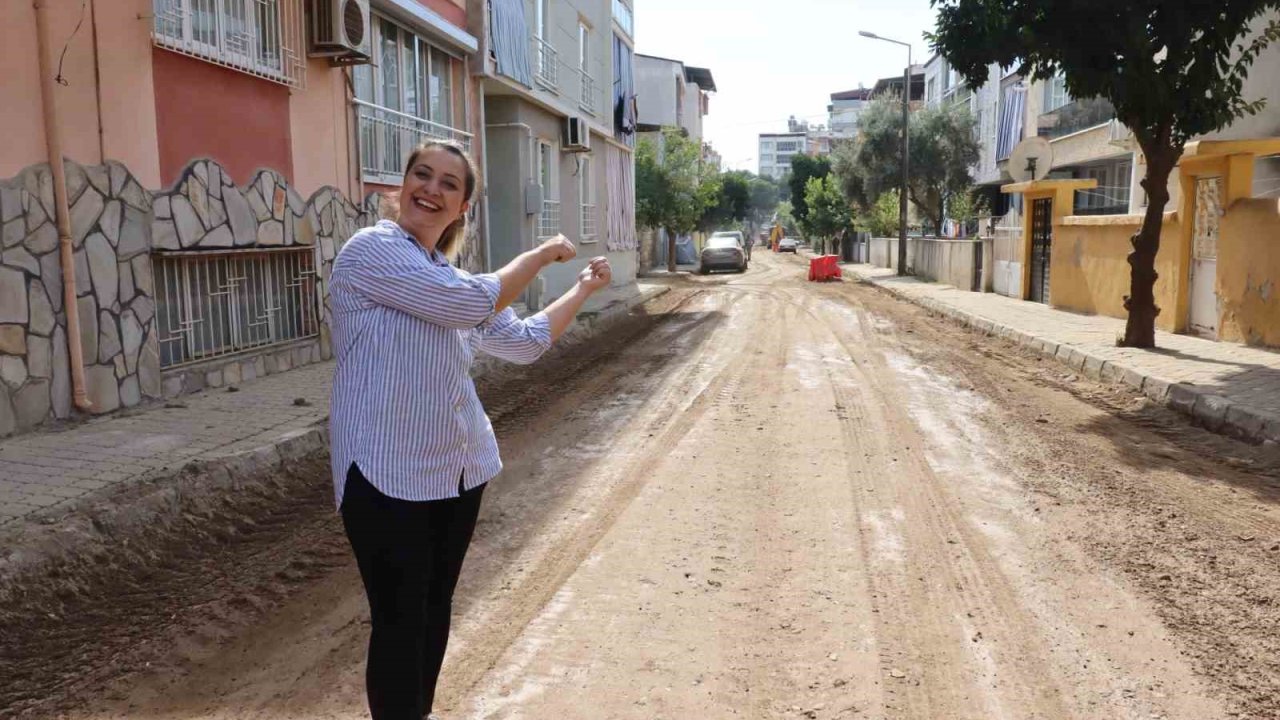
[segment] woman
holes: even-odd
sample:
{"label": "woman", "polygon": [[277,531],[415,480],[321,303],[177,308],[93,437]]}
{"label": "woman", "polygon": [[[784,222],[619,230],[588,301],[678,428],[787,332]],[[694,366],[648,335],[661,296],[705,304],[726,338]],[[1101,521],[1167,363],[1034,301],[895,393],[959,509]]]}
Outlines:
{"label": "woman", "polygon": [[396,221],[384,220],[355,234],[337,255],[330,283],[336,368],[332,390],[331,449],[335,496],[367,595],[373,621],[365,675],[368,700],[373,720],[420,720],[430,713],[449,632],[451,600],[476,521],[484,487],[501,469],[495,437],[468,373],[476,350],[518,363],[534,362],[566,329],[589,296],[610,283],[611,270],[605,258],[591,259],[572,289],[544,310],[522,321],[509,307],[545,265],[574,259],[575,246],[563,237],[553,238],[492,274],[473,275],[450,266],[466,234],[466,216],[477,184],[475,165],[457,144],[430,141],[416,148],[407,162]]}

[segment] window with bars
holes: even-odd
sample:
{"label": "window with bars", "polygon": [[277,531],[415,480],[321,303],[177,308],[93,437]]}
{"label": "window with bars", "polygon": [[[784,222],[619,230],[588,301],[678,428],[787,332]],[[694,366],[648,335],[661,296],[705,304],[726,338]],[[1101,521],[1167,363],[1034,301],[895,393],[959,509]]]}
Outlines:
{"label": "window with bars", "polygon": [[461,64],[453,56],[387,18],[374,15],[371,44],[374,65],[358,65],[354,69],[355,102],[359,119],[361,165],[366,181],[399,185],[407,156],[414,146],[428,138],[457,140],[469,149],[472,136],[459,128],[462,124],[461,82],[455,82]]}
{"label": "window with bars", "polygon": [[589,156],[585,156],[580,159],[579,178],[580,220],[581,242],[593,242],[597,240],[598,229],[597,224],[597,210],[595,198],[594,160]]}
{"label": "window with bars", "polygon": [[559,152],[557,147],[551,143],[543,140],[536,140],[537,177],[542,190],[542,208],[537,221],[537,234],[539,238],[553,237],[561,232],[559,190]]}
{"label": "window with bars", "polygon": [[161,47],[294,87],[304,87],[306,63],[304,41],[302,0],[152,0],[153,8],[152,38],[155,44]]}
{"label": "window with bars", "polygon": [[162,367],[173,367],[317,336],[320,332],[313,247],[271,250],[159,253],[152,255],[157,301],[156,318]]}

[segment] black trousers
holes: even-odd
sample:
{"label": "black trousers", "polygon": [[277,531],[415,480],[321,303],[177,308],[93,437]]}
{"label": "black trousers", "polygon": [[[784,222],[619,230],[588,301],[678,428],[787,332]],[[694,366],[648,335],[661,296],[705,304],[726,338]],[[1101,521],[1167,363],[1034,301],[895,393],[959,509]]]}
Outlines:
{"label": "black trousers", "polygon": [[449,635],[452,598],[479,513],[484,485],[463,493],[460,497],[426,502],[413,502],[388,497],[372,486],[353,462],[347,475],[341,511],[347,536],[355,555],[370,606],[372,626],[366,669],[366,688],[372,720],[420,720],[430,713]]}

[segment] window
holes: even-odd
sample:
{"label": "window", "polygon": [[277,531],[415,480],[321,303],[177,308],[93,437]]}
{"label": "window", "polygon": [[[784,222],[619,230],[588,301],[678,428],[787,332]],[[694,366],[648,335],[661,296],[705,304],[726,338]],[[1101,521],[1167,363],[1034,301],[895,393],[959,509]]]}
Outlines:
{"label": "window", "polygon": [[302,0],[153,0],[153,40],[156,45],[217,64],[295,87],[305,86],[305,49],[303,45]]}
{"label": "window", "polygon": [[450,55],[388,19],[375,16],[372,43],[375,65],[359,65],[354,68],[355,103],[359,119],[361,166],[366,181],[390,184],[400,184],[405,159],[415,145],[429,138],[455,140],[470,148],[471,135],[458,129],[462,122],[454,77],[460,64]]}
{"label": "window", "polygon": [[1059,75],[1045,82],[1044,87],[1044,106],[1041,112],[1046,113],[1059,109],[1068,104],[1072,100],[1065,89],[1065,76]]}
{"label": "window", "polygon": [[546,140],[536,140],[536,157],[537,161],[536,176],[542,189],[543,202],[537,225],[537,237],[542,238],[551,237],[560,233],[560,206],[558,188],[559,170],[558,165],[559,153],[557,148]]}
{"label": "window", "polygon": [[595,198],[594,164],[590,156],[583,156],[580,161],[579,170],[580,226],[581,242],[594,242],[597,238],[597,212]]}
{"label": "window", "polygon": [[590,27],[583,22],[579,22],[578,31],[579,50],[578,59],[578,68],[581,80],[579,103],[581,109],[591,114],[595,114],[595,90],[594,81],[590,74]]}
{"label": "window", "polygon": [[1096,180],[1098,184],[1096,188],[1080,190],[1076,192],[1075,213],[1080,215],[1127,214],[1129,210],[1132,163],[1128,160],[1109,164],[1083,168],[1079,174],[1081,178]]}
{"label": "window", "polygon": [[607,111],[613,115],[614,137],[631,148],[635,146],[636,114],[633,65],[633,49],[624,40],[622,34],[612,33],[612,44],[613,73],[612,80],[611,104]]}
{"label": "window", "polygon": [[796,141],[778,141],[776,144],[776,150],[779,154],[784,152],[793,153],[799,150],[799,143]]}
{"label": "window", "polygon": [[633,12],[628,3],[621,0],[613,0],[613,17],[621,29],[630,37],[634,37],[633,16]]}
{"label": "window", "polygon": [[156,315],[161,367],[171,367],[312,337],[319,336],[319,315],[315,284],[314,251],[308,247],[282,249],[220,252],[157,253],[152,255],[156,290]]}

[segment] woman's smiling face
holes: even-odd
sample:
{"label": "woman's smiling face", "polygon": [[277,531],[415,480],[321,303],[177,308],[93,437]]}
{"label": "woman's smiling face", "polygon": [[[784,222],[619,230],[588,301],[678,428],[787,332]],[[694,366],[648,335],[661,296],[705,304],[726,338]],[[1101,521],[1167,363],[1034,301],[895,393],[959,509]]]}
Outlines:
{"label": "woman's smiling face", "polygon": [[466,161],[442,146],[432,146],[420,152],[404,178],[399,200],[399,225],[425,247],[434,250],[444,230],[465,213],[469,206],[466,187],[467,168]]}

